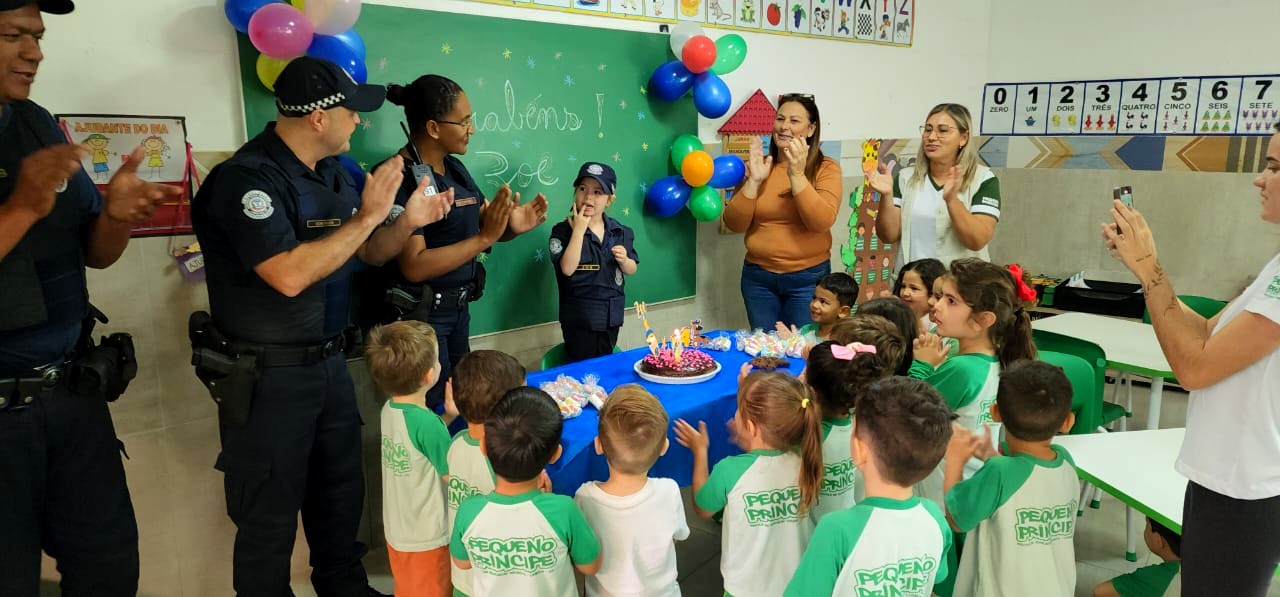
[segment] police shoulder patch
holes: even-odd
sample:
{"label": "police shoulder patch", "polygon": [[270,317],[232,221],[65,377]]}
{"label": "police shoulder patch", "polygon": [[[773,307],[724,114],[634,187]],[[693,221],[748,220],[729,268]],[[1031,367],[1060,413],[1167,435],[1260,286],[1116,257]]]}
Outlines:
{"label": "police shoulder patch", "polygon": [[560,254],[562,252],[563,248],[561,240],[556,238],[552,238],[549,242],[549,247],[551,254],[556,255]]}
{"label": "police shoulder patch", "polygon": [[619,286],[623,285],[623,272],[619,269],[615,269],[615,284]]}
{"label": "police shoulder patch", "polygon": [[270,196],[264,192],[259,190],[250,190],[241,199],[243,213],[248,217],[255,220],[262,220],[271,216],[275,212]]}

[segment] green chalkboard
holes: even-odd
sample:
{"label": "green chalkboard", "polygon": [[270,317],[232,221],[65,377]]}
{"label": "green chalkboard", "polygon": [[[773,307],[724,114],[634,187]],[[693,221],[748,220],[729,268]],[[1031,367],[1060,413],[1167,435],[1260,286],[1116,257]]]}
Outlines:
{"label": "green chalkboard", "polygon": [[[567,215],[573,197],[572,182],[583,161],[603,161],[615,167],[619,191],[609,214],[634,230],[641,267],[627,282],[627,300],[661,301],[695,295],[695,223],[686,211],[665,220],[643,213],[645,185],[672,172],[667,151],[677,135],[696,131],[696,113],[689,99],[669,103],[647,96],[644,89],[653,67],[670,58],[665,35],[521,21],[365,4],[356,28],[367,44],[370,83],[408,83],[422,74],[437,73],[458,81],[471,100],[478,129],[463,160],[488,197],[505,181],[526,200],[542,191],[551,204],[547,223],[510,242],[497,244],[485,259],[489,275],[485,298],[472,305],[474,335],[558,320],[557,291],[546,248],[552,225]],[[404,146],[403,109],[387,103],[355,131],[350,155],[368,168]],[[271,95],[256,78],[257,53],[242,34],[239,47],[247,129],[252,136],[276,116]]]}

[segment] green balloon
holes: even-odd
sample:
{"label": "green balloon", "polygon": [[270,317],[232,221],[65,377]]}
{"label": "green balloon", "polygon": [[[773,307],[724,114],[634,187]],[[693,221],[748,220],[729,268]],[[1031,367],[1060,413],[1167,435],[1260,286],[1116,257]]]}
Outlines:
{"label": "green balloon", "polygon": [[700,140],[694,135],[686,134],[677,137],[671,147],[671,157],[674,167],[677,172],[681,171],[684,158],[690,153],[703,150],[704,148]]}
{"label": "green balloon", "polygon": [[729,34],[719,38],[716,42],[717,58],[710,70],[714,73],[722,76],[736,70],[745,60],[747,53],[746,41],[739,34]]}
{"label": "green balloon", "polygon": [[693,189],[688,203],[688,207],[695,220],[706,222],[717,220],[723,209],[723,202],[718,192],[710,186],[701,186]]}

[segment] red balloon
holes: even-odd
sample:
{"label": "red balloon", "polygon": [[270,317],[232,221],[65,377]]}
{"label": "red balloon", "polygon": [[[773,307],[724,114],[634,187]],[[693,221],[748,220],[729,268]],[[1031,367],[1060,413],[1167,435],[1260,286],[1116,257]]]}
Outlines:
{"label": "red balloon", "polygon": [[704,35],[698,35],[689,39],[683,48],[681,57],[684,65],[694,74],[702,73],[710,69],[717,59],[717,49],[715,43],[708,37]]}

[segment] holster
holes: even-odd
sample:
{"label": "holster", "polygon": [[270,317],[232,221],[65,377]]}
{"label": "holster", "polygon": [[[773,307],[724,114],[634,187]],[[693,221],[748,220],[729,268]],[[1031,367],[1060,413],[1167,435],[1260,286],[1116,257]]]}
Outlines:
{"label": "holster", "polygon": [[115,401],[126,391],[129,384],[137,375],[137,362],[132,336],[127,333],[114,333],[101,337],[97,344],[93,343],[92,332],[97,322],[107,323],[108,319],[100,310],[90,304],[90,314],[85,319],[75,353],[67,367],[67,382],[71,391],[82,396],[97,397],[109,402]]}
{"label": "holster", "polygon": [[192,344],[192,362],[197,377],[209,391],[212,398],[218,406],[220,420],[224,423],[240,425],[247,422],[252,405],[253,390],[260,374],[256,354],[237,354],[232,350],[229,339],[215,326],[209,313],[205,311],[192,312],[189,321],[189,337]]}
{"label": "holster", "polygon": [[418,287],[393,285],[386,292],[385,300],[395,311],[397,320],[414,320],[426,322],[431,314],[435,306],[434,291],[429,284],[423,284]]}

